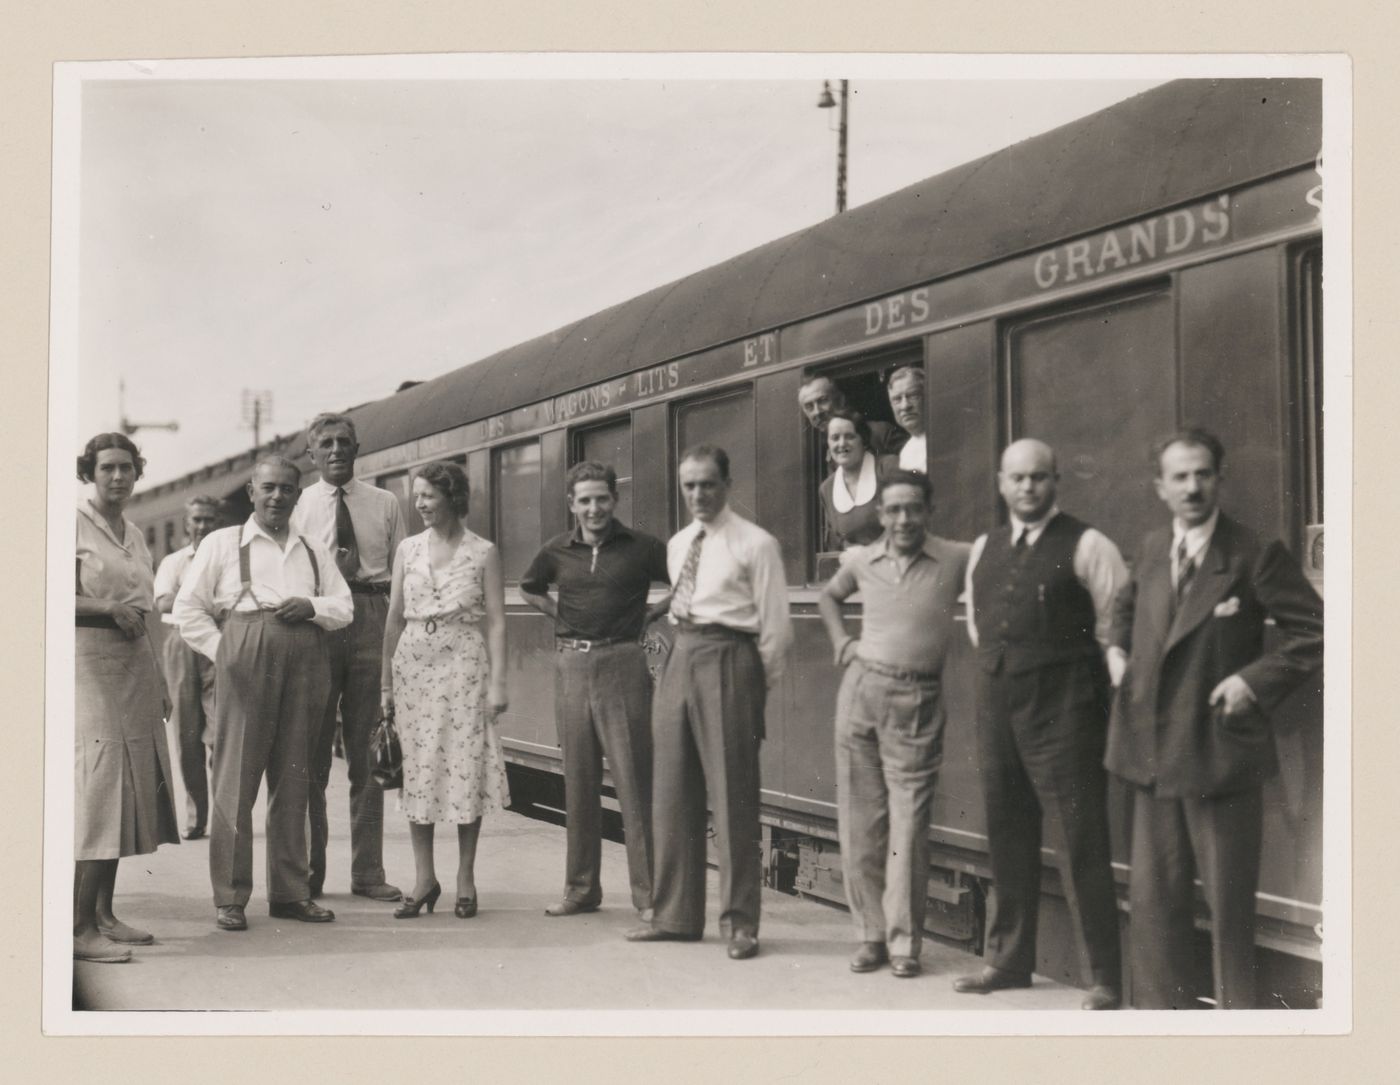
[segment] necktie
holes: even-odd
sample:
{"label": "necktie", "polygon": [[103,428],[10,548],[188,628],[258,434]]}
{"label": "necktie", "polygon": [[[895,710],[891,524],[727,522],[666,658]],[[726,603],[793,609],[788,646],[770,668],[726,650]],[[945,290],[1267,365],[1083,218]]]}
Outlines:
{"label": "necktie", "polygon": [[1030,529],[1027,527],[1023,527],[1016,540],[1014,547],[1019,551],[1024,551],[1029,545],[1028,535]]}
{"label": "necktie", "polygon": [[337,567],[347,581],[354,579],[359,570],[359,553],[352,519],[347,506],[344,487],[338,487],[336,491],[337,498],[336,509],[336,552],[335,556]]}
{"label": "necktie", "polygon": [[1178,604],[1185,597],[1194,575],[1195,563],[1188,555],[1186,539],[1184,535],[1178,545],[1176,553],[1177,574],[1176,591],[1176,600]]}
{"label": "necktie", "polygon": [[690,606],[695,588],[701,550],[706,534],[702,527],[691,541],[676,587],[671,606],[671,614],[682,621],[690,618]]}

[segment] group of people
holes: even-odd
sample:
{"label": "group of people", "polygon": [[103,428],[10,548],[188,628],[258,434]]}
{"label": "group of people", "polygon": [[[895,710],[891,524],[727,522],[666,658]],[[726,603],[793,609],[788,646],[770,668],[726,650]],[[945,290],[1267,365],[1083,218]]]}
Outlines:
{"label": "group of people", "polygon": [[[1035,962],[1042,843],[1053,847],[1088,988],[1085,1009],[1114,1009],[1123,1001],[1118,911],[1109,853],[1107,773],[1126,781],[1133,803],[1130,943],[1135,1006],[1192,1005],[1193,876],[1199,874],[1211,912],[1216,1004],[1254,1005],[1253,931],[1265,780],[1277,769],[1265,713],[1322,667],[1322,603],[1282,544],[1263,542],[1218,509],[1225,450],[1210,433],[1184,429],[1153,449],[1154,483],[1172,521],[1145,538],[1130,572],[1112,540],[1057,507],[1054,450],[1027,438],[1005,449],[997,478],[1009,520],[968,545],[929,533],[934,491],[926,472],[922,369],[892,373],[888,393],[898,428],[851,413],[827,377],[803,384],[801,409],[827,439],[831,469],[822,500],[847,549],[818,606],[843,676],[834,712],[838,830],[856,946],[850,969],[918,976],[929,863],[928,829],[946,722],[941,679],[963,597],[977,671],[976,732],[993,880],[984,969],[953,984],[966,994],[1029,986]],[[214,531],[208,504],[190,502],[188,548],[167,558],[153,587],[145,542],[120,512],[144,463],[127,437],[99,434],[79,459],[79,477],[95,485],[78,518],[78,812],[74,955],[81,960],[121,960],[150,937],[112,915],[117,859],[177,839],[166,746],[144,617],[157,607],[177,629],[165,653],[189,803],[188,838],[207,834],[218,927],[241,931],[252,887],[251,812],[263,774],[268,777],[268,901],[271,915],[325,923],[325,795],[338,723],[351,779],[352,892],[399,902],[382,866],[382,792],[370,775],[369,733],[382,714],[396,719],[405,756],[401,806],[410,823],[416,880],[393,914],[410,919],[437,905],[433,825],[458,825],[457,917],[477,913],[473,865],[482,815],[509,803],[496,718],[507,708],[503,575],[494,545],[466,529],[467,476],[450,462],[420,467],[411,492],[426,530],[408,539],[395,497],[354,479],[355,431],[348,417],[324,414],[310,425],[308,446],[321,480],[304,490],[292,461],[264,455],[248,484],[254,512],[245,524]],[[520,580],[523,599],[554,622],[556,709],[567,809],[564,895],[545,914],[565,918],[600,907],[602,758],[606,755],[624,827],[635,941],[701,940],[706,923],[707,810],[719,865],[719,925],[733,960],[757,955],[762,885],[759,764],[766,696],[782,679],[793,639],[783,560],[777,539],[729,507],[730,464],[724,449],[700,444],[682,453],[676,479],[690,522],[665,543],[618,521],[614,469],[588,460],[566,477],[574,528],[546,542]],[[666,617],[672,644],[654,688],[640,642],[648,623]],[[841,603],[859,592],[863,607],[859,636],[847,630]],[[213,747],[212,797],[203,785],[206,742]],[[1265,616],[1278,626],[1274,645],[1262,643]]]}

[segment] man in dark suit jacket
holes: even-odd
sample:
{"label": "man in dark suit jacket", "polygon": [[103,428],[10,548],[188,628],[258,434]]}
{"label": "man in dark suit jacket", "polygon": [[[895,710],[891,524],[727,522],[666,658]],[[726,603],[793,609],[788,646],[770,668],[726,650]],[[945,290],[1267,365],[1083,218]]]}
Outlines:
{"label": "man in dark suit jacket", "polygon": [[[1111,679],[1116,687],[1105,765],[1130,785],[1134,808],[1130,890],[1133,1004],[1140,1008],[1185,1008],[1195,1004],[1192,976],[1194,895],[1193,874],[1199,874],[1212,919],[1214,997],[1221,1009],[1255,1006],[1254,921],[1262,835],[1262,784],[1278,770],[1268,713],[1300,683],[1320,674],[1323,652],[1322,602],[1280,542],[1265,542],[1217,510],[1224,451],[1217,438],[1201,430],[1186,430],[1162,442],[1155,451],[1157,493],[1173,514],[1173,524],[1148,534],[1136,558],[1132,578],[1116,600],[1108,658]],[[1264,650],[1265,615],[1274,618],[1278,642]]]}

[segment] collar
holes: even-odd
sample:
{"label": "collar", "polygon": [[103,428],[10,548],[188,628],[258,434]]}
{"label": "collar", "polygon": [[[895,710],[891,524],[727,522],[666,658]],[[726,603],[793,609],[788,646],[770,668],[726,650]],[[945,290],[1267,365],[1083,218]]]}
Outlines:
{"label": "collar", "polygon": [[[340,487],[327,481],[323,477],[307,489],[315,488],[321,494],[332,497]],[[353,477],[343,485],[348,495],[360,485],[358,478]]]}
{"label": "collar", "polygon": [[[620,521],[614,518],[610,524],[608,530],[598,544],[600,548],[616,539],[627,539],[632,537],[632,533],[628,527]],[[592,548],[592,544],[585,541],[582,536],[581,525],[576,524],[569,534],[568,544]]]}
{"label": "collar", "polygon": [[1014,544],[1022,531],[1026,530],[1028,544],[1034,545],[1047,526],[1060,512],[1057,504],[1052,504],[1051,508],[1040,520],[1033,522],[1023,521],[1014,514],[1010,514],[1011,532],[1011,539]]}
{"label": "collar", "polygon": [[1173,559],[1182,539],[1186,540],[1188,557],[1195,557],[1206,549],[1212,538],[1219,520],[1220,512],[1218,506],[1204,523],[1188,528],[1178,518],[1173,518],[1172,529],[1172,549]]}
{"label": "collar", "polygon": [[[240,546],[246,545],[254,538],[261,537],[276,546],[282,552],[283,546],[274,538],[257,522],[255,513],[248,518],[242,528],[240,535]],[[299,542],[300,536],[288,526],[287,550]]]}
{"label": "collar", "polygon": [[687,529],[693,528],[697,531],[703,529],[708,537],[712,537],[721,533],[731,521],[734,515],[730,506],[727,502],[714,519],[706,525],[697,519],[693,519]]}
{"label": "collar", "polygon": [[832,492],[832,504],[837,511],[844,513],[857,506],[866,504],[876,495],[876,458],[868,449],[863,455],[854,494],[850,492],[845,480],[843,469],[838,466],[835,471]]}
{"label": "collar", "polygon": [[[878,560],[883,558],[895,561],[903,560],[903,556],[898,554],[891,548],[888,534],[882,534],[880,538],[871,545],[873,551],[872,560]],[[935,561],[939,560],[938,549],[935,537],[926,532],[920,550],[910,557],[916,558],[921,554]]]}
{"label": "collar", "polygon": [[123,549],[131,549],[133,534],[136,530],[135,526],[123,516],[124,531],[126,542],[117,539],[105,517],[95,508],[90,498],[86,498],[77,506],[79,514],[83,515],[116,546]]}

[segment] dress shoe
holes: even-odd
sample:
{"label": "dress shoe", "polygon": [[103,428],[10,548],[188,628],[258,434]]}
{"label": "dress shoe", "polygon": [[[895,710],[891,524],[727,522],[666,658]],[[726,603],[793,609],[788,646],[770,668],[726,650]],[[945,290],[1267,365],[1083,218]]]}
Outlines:
{"label": "dress shoe", "polygon": [[1096,984],[1087,991],[1081,1004],[1081,1008],[1088,1011],[1109,1010],[1118,1009],[1121,1005],[1121,993],[1118,987],[1104,984]]}
{"label": "dress shoe", "polygon": [[383,902],[395,902],[404,898],[400,888],[387,883],[381,883],[377,885],[368,887],[352,887],[352,894]]}
{"label": "dress shoe", "polygon": [[318,905],[309,899],[295,902],[269,902],[268,909],[269,915],[275,918],[293,919],[300,922],[317,923],[327,923],[333,921],[335,917],[333,912]]}
{"label": "dress shoe", "polygon": [[435,881],[433,886],[426,894],[419,898],[404,898],[402,903],[393,911],[393,917],[397,919],[406,919],[417,918],[425,904],[429,915],[434,911],[435,905],[441,894],[441,884]]}
{"label": "dress shoe", "polygon": [[132,955],[129,949],[114,942],[102,935],[89,932],[81,936],[75,936],[73,954],[74,960],[96,963],[123,963],[131,960]]}
{"label": "dress shoe", "polygon": [[986,966],[980,973],[956,978],[953,984],[954,990],[961,993],[985,994],[1004,989],[1025,988],[1032,986],[1030,974],[1007,971],[991,966]]}
{"label": "dress shoe", "polygon": [[637,942],[678,941],[689,942],[700,941],[704,935],[673,932],[659,928],[649,923],[628,930],[624,936],[628,941]]}
{"label": "dress shoe", "polygon": [[850,959],[850,971],[858,973],[867,973],[876,970],[889,961],[886,943],[880,942],[862,942]]}
{"label": "dress shoe", "polygon": [[204,837],[206,830],[204,826],[191,826],[186,828],[183,834],[183,838],[188,841],[198,840]]}
{"label": "dress shoe", "polygon": [[98,922],[98,931],[111,942],[127,945],[149,945],[155,942],[154,936],[148,932],[134,928],[118,920],[114,920],[113,924],[109,926]]}
{"label": "dress shoe", "polygon": [[219,929],[230,931],[245,931],[248,927],[244,907],[238,905],[218,906],[216,924]]}
{"label": "dress shoe", "polygon": [[759,944],[756,935],[746,932],[738,932],[731,936],[727,952],[730,959],[735,960],[745,960],[755,957],[759,950]]}
{"label": "dress shoe", "polygon": [[915,956],[893,956],[890,961],[891,971],[896,978],[911,978],[919,976],[922,972],[922,966],[920,958]]}
{"label": "dress shoe", "polygon": [[545,908],[545,915],[553,917],[565,917],[598,911],[599,903],[587,903],[566,899]]}
{"label": "dress shoe", "polygon": [[478,897],[458,897],[455,904],[454,911],[455,916],[460,919],[467,919],[475,917],[478,912]]}

